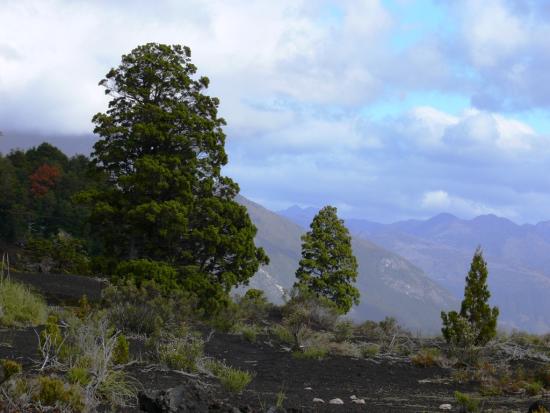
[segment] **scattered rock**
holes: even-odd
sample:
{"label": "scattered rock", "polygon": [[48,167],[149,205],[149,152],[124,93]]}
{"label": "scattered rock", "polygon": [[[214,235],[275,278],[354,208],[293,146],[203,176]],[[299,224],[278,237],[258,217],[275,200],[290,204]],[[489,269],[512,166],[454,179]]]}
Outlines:
{"label": "scattered rock", "polygon": [[529,407],[528,413],[540,413],[549,412],[549,408],[548,407],[543,401],[540,400],[535,402]]}
{"label": "scattered rock", "polygon": [[354,400],[358,398],[354,395],[351,395],[350,398],[352,400]]}
{"label": "scattered rock", "polygon": [[315,403],[325,403],[323,399],[318,398],[314,398],[313,401]]}
{"label": "scattered rock", "polygon": [[138,396],[140,410],[150,413],[167,413],[190,412],[206,412],[211,411],[221,413],[235,413],[250,412],[248,408],[239,409],[223,402],[214,400],[211,394],[205,389],[193,382],[188,384],[183,384],[171,389],[158,391],[140,392]]}
{"label": "scattered rock", "polygon": [[363,399],[355,398],[357,399],[352,399],[352,403],[359,404],[363,405],[366,404],[365,400]]}
{"label": "scattered rock", "polygon": [[338,405],[343,405],[344,403],[342,399],[338,398],[334,398],[329,401],[329,404]]}
{"label": "scattered rock", "polygon": [[451,411],[452,409],[452,405],[450,404],[442,404],[439,406],[439,410],[444,411]]}
{"label": "scattered rock", "polygon": [[306,390],[311,391],[312,389],[312,387],[305,387],[304,390]]}
{"label": "scattered rock", "polygon": [[191,410],[200,411],[208,411],[208,404],[204,390],[192,385],[180,385],[172,389],[147,392],[141,392],[138,396],[140,409],[146,412],[153,413],[165,413]]}

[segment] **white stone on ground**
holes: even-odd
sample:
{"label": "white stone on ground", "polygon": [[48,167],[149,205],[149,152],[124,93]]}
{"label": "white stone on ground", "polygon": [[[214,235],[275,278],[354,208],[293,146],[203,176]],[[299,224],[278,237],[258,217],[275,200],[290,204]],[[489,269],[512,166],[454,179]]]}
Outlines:
{"label": "white stone on ground", "polygon": [[330,399],[329,404],[338,405],[342,405],[344,404],[343,400],[340,399],[340,398],[336,398],[331,400]]}
{"label": "white stone on ground", "polygon": [[452,409],[452,408],[451,404],[442,404],[439,406],[439,410],[446,411],[451,411]]}
{"label": "white stone on ground", "polygon": [[313,401],[315,403],[325,403],[323,399],[318,398],[314,398]]}
{"label": "white stone on ground", "polygon": [[360,399],[356,398],[357,399],[353,399],[352,402],[353,403],[357,404],[361,404],[361,405],[365,404],[365,400],[364,399]]}

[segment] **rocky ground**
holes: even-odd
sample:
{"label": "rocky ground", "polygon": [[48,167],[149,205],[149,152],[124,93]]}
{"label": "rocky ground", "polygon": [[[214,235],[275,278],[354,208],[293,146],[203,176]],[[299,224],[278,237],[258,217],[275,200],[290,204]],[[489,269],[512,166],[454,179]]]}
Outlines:
{"label": "rocky ground", "polygon": [[[186,408],[178,411],[276,412],[269,409],[276,404],[276,399],[284,396],[284,408],[290,412],[435,412],[440,411],[440,405],[448,403],[453,406],[453,411],[458,411],[453,395],[455,391],[474,393],[479,389],[476,383],[458,384],[451,379],[452,370],[436,367],[423,368],[415,367],[406,359],[379,356],[372,359],[356,359],[348,357],[330,357],[323,360],[297,359],[288,351],[265,337],[259,337],[256,343],[247,342],[241,336],[205,331],[206,344],[205,349],[206,355],[224,360],[231,366],[250,371],[255,375],[253,381],[240,395],[224,391],[214,378],[189,375],[140,362],[131,363],[126,369],[141,382],[144,391],[140,399],[142,407],[152,412],[163,411],[159,405],[171,402],[177,405],[186,399]],[[85,293],[92,298],[98,298],[102,285],[101,281],[85,278],[70,279],[64,276],[50,279],[48,275],[27,276],[18,278],[44,291],[46,296],[53,302],[76,300]],[[33,329],[0,329],[0,357],[20,360],[26,368],[32,368],[38,359],[37,348],[37,335]],[[536,398],[506,396],[484,398],[483,412],[526,412]],[[133,355],[139,360],[142,346],[139,341],[133,340]],[[336,405],[328,402],[339,398],[344,404]],[[325,402],[313,402],[318,398]],[[128,411],[139,411],[135,408]]]}

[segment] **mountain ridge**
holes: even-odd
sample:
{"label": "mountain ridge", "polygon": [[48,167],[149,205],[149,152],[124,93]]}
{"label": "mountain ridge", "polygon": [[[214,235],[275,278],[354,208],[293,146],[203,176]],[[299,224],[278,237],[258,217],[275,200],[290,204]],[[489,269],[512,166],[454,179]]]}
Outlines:
{"label": "mountain ridge", "polygon": [[[438,332],[441,326],[440,311],[457,306],[457,300],[447,291],[429,278],[418,268],[405,259],[369,241],[353,236],[352,244],[353,250],[358,260],[359,272],[357,286],[361,293],[361,303],[350,311],[349,317],[357,321],[363,321],[367,319],[380,320],[388,316],[394,317],[408,328],[430,334]],[[294,283],[296,271],[301,254],[301,235],[306,232],[305,228],[239,195],[237,201],[246,207],[252,220],[258,229],[256,244],[264,248],[270,257],[270,264],[261,268],[250,281],[249,288],[259,288],[264,290],[272,301],[282,303],[281,290],[289,291]]]}
{"label": "mountain ridge", "polygon": [[[550,296],[550,221],[544,221],[534,224],[518,224],[508,219],[491,214],[481,215],[471,219],[462,219],[446,212],[424,220],[408,220],[385,224],[359,219],[345,219],[346,225],[355,236],[368,239],[405,258],[421,269],[432,279],[452,292],[458,300],[462,297],[464,282],[473,253],[478,246],[482,247],[489,269],[489,284],[492,294],[491,302],[499,306],[501,310],[500,325],[509,329],[525,329],[532,332],[543,333],[550,331],[550,305],[546,297]],[[293,218],[287,210],[278,212],[292,220],[303,222],[308,219],[302,215]]]}

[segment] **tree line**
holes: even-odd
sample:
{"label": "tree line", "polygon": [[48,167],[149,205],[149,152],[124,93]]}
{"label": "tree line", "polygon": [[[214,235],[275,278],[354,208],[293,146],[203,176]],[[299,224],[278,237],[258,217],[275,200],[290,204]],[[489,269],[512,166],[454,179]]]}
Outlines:
{"label": "tree line", "polygon": [[[208,95],[209,78],[197,75],[197,67],[191,62],[191,50],[186,47],[149,43],[138,47],[122,57],[120,65],[110,70],[99,83],[110,98],[107,111],[93,116],[94,132],[98,138],[90,158],[82,155],[69,158],[56,148],[46,143],[26,151],[14,151],[0,158],[0,238],[7,243],[22,242],[33,260],[50,259],[50,267],[60,271],[114,275],[120,280],[129,280],[137,284],[152,281],[168,289],[181,288],[196,294],[203,309],[211,314],[226,306],[232,287],[246,284],[260,266],[270,262],[265,251],[254,244],[256,230],[245,208],[234,200],[240,188],[230,177],[222,175],[222,168],[228,161],[225,146],[224,119],[218,115],[219,99]],[[302,255],[296,275],[295,289],[308,292],[331,303],[342,315],[359,302],[359,292],[355,286],[357,278],[357,262],[353,254],[350,234],[334,207],[326,206],[315,216],[308,231],[302,238]],[[466,283],[465,296],[460,312],[442,313],[444,336],[451,342],[470,334],[477,345],[494,336],[499,309],[489,309],[486,266],[479,249],[475,255]]]}

